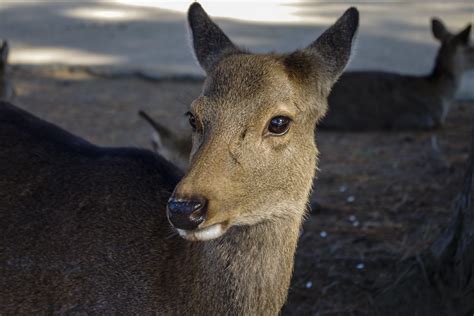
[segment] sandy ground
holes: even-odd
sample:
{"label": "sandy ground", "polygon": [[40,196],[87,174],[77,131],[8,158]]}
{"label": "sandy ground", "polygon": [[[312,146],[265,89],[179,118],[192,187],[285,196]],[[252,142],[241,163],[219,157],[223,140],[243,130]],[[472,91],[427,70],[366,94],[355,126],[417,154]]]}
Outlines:
{"label": "sandy ground", "polygon": [[[374,295],[379,288],[396,277],[391,272],[398,261],[427,247],[446,224],[451,214],[452,202],[460,187],[464,164],[468,154],[468,140],[474,114],[474,102],[460,101],[454,104],[443,129],[431,132],[381,132],[359,133],[317,132],[317,142],[321,153],[320,168],[313,198],[321,204],[322,208],[314,210],[305,223],[297,251],[294,274],[288,302],[283,311],[284,315],[366,315],[370,309]],[[184,130],[188,126],[183,115],[190,101],[200,92],[200,81],[170,81],[150,82],[128,77],[113,79],[97,78],[81,72],[64,69],[48,70],[13,68],[12,80],[15,84],[16,96],[15,103],[31,112],[95,143],[110,146],[136,146],[150,148],[148,125],[135,114],[140,109],[148,111],[152,116],[164,118],[162,122],[175,131]]]}

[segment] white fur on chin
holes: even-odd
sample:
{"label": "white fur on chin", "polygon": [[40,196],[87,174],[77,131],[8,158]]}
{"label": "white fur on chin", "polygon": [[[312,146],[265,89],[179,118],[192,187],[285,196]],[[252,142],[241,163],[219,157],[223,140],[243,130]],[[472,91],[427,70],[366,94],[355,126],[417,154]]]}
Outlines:
{"label": "white fur on chin", "polygon": [[195,241],[205,241],[214,239],[219,237],[223,235],[224,231],[222,224],[215,224],[208,227],[202,229],[198,229],[193,231],[178,229],[177,230],[180,236],[185,239]]}

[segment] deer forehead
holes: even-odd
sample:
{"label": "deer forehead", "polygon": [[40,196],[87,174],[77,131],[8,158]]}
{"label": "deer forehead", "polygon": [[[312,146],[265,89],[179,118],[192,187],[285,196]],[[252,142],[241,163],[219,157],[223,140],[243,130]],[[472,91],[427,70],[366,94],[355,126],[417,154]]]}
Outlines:
{"label": "deer forehead", "polygon": [[215,99],[230,100],[243,103],[255,100],[266,99],[269,101],[285,99],[287,100],[291,99],[293,92],[293,88],[286,72],[283,64],[278,56],[266,55],[237,54],[228,57],[219,62],[209,75],[205,83],[203,91],[203,95]]}
{"label": "deer forehead", "polygon": [[295,116],[299,109],[294,105],[295,89],[290,81],[283,65],[277,57],[262,55],[239,54],[241,55],[230,56],[221,61],[208,76],[205,82],[202,95],[192,103],[191,109],[206,122],[215,125],[224,120],[226,124],[230,124],[234,121],[240,124],[260,124],[262,120],[268,120],[270,115],[282,115]]}

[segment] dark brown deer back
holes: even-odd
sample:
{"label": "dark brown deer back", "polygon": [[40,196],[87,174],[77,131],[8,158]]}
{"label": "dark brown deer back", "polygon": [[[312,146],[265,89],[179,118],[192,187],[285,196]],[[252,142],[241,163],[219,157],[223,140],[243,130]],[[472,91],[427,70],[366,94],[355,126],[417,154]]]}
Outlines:
{"label": "dark brown deer back", "polygon": [[2,232],[0,243],[0,277],[2,284],[0,291],[0,312],[16,314],[26,313],[73,312],[137,311],[136,306],[154,306],[158,303],[153,295],[159,287],[161,277],[157,272],[165,262],[166,243],[183,241],[168,238],[172,231],[167,222],[165,210],[166,202],[180,176],[173,166],[151,152],[134,149],[105,149],[93,145],[6,103],[0,103],[0,225]]}

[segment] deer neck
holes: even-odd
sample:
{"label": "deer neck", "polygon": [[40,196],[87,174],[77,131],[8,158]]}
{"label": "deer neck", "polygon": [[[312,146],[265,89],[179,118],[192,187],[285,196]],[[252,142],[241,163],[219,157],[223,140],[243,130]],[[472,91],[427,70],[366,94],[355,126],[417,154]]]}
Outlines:
{"label": "deer neck", "polygon": [[435,65],[431,73],[428,77],[429,82],[434,86],[436,92],[440,95],[447,99],[452,99],[454,96],[459,86],[462,74],[458,73],[453,69],[451,69],[439,61],[437,60]]}
{"label": "deer neck", "polygon": [[231,310],[234,314],[257,315],[278,314],[281,307],[285,302],[293,269],[293,262],[302,218],[289,218],[263,222],[252,226],[233,227],[222,237],[214,241],[195,244],[196,246],[193,250],[193,260],[197,267],[194,284],[199,284],[199,289],[194,290],[206,293],[204,301],[198,302],[203,305],[201,310],[206,310],[211,303],[216,314],[225,314]]}

